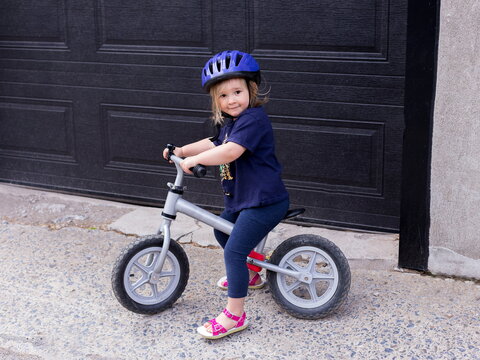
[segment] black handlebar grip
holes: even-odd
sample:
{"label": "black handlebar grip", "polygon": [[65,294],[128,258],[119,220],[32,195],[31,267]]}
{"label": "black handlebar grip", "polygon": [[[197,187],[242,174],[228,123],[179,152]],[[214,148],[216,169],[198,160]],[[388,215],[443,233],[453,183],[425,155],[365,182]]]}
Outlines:
{"label": "black handlebar grip", "polygon": [[207,172],[207,171],[206,167],[200,164],[198,164],[194,167],[189,170],[192,171],[195,177],[200,178],[205,176]]}
{"label": "black handlebar grip", "polygon": [[170,158],[173,154],[174,156],[174,151],[176,147],[175,145],[171,144],[167,144],[168,152],[167,159],[165,160],[170,161]]}

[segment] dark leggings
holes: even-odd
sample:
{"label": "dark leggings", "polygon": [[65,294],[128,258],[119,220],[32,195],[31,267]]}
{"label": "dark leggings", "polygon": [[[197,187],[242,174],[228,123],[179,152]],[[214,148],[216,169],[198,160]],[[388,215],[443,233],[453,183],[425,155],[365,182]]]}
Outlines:
{"label": "dark leggings", "polygon": [[258,244],[284,217],[289,207],[289,200],[288,199],[262,207],[250,208],[234,213],[225,211],[219,216],[235,224],[232,232],[230,236],[217,230],[214,230],[215,237],[224,250],[224,257],[226,268],[226,273],[228,280],[228,296],[232,298],[241,298],[246,297],[248,290],[249,273],[246,263],[246,259],[248,255]]}

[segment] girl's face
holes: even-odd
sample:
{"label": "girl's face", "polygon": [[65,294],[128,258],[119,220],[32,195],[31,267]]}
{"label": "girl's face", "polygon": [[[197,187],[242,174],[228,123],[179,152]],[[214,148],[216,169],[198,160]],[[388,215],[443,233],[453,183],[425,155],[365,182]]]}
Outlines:
{"label": "girl's face", "polygon": [[218,85],[217,100],[221,110],[226,113],[235,118],[248,108],[249,104],[249,91],[247,85],[246,80],[241,78],[234,78],[232,79],[226,80]]}

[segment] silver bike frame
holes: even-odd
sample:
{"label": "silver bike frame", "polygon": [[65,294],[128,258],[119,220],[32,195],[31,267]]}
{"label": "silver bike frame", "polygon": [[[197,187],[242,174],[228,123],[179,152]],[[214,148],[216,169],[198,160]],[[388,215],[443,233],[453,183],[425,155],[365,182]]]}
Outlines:
{"label": "silver bike frame", "polygon": [[[174,184],[168,183],[170,190],[167,196],[162,215],[163,219],[162,226],[158,229],[157,234],[163,234],[164,241],[160,255],[157,259],[152,276],[154,279],[160,275],[162,269],[168,252],[171,239],[170,230],[171,223],[175,219],[178,212],[182,213],[206,224],[228,235],[233,231],[234,224],[195,205],[183,199],[183,189],[184,173],[180,165],[182,159],[172,154],[171,159],[176,166],[177,174]],[[307,278],[308,274],[283,268],[273,264],[248,257],[246,262],[269,270],[291,276],[303,282],[311,280]],[[263,252],[267,236],[256,246],[255,251],[259,253]]]}

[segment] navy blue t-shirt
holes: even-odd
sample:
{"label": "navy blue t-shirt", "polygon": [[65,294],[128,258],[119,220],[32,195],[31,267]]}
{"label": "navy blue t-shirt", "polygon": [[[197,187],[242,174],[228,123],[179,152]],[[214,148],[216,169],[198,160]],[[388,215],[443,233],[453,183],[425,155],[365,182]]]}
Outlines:
{"label": "navy blue t-shirt", "polygon": [[221,129],[218,139],[213,142],[217,146],[227,142],[233,142],[242,146],[247,149],[238,159],[231,163],[220,166],[220,175],[225,196],[225,209],[230,212],[236,212],[248,208],[270,205],[288,198],[288,194],[281,178],[281,166],[276,158],[273,131],[270,120],[262,107],[247,108],[236,120],[226,120],[226,124]]}

